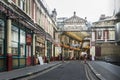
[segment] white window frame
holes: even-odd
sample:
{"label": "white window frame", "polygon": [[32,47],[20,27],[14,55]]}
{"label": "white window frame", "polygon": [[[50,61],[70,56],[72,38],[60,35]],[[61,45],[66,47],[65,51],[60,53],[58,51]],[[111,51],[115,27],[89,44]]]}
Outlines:
{"label": "white window frame", "polygon": [[[103,30],[97,30],[97,40],[103,40]],[[98,37],[99,33],[101,37],[100,38]]]}
{"label": "white window frame", "polygon": [[25,3],[24,5],[25,1],[26,0],[20,0],[20,9],[25,10]]}

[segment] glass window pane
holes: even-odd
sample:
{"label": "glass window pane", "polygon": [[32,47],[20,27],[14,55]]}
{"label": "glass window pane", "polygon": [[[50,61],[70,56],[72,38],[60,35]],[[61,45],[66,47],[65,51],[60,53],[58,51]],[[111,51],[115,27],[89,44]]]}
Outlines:
{"label": "glass window pane", "polygon": [[25,0],[20,0],[20,7],[23,11],[25,7]]}
{"label": "glass window pane", "polygon": [[26,49],[26,56],[31,56],[31,46],[28,46],[27,44]]}
{"label": "glass window pane", "polygon": [[109,31],[109,40],[115,40],[115,31]]}
{"label": "glass window pane", "polygon": [[25,31],[21,30],[20,31],[20,54],[21,56],[25,56],[25,46],[26,40]]}
{"label": "glass window pane", "polygon": [[25,31],[21,30],[20,31],[20,43],[24,43],[25,45]]}
{"label": "glass window pane", "polygon": [[12,52],[13,55],[18,55],[18,43],[12,42],[12,46],[11,44],[12,48],[11,46]]}
{"label": "glass window pane", "polygon": [[0,56],[3,55],[3,51],[4,49],[3,45],[3,41],[4,40],[0,39]]}
{"label": "glass window pane", "polygon": [[20,53],[21,51],[20,55],[22,56],[25,56],[25,44],[20,44]]}
{"label": "glass window pane", "polygon": [[12,36],[12,41],[18,42],[18,28],[12,25],[12,35],[11,38]]}
{"label": "glass window pane", "polygon": [[4,38],[4,28],[5,24],[3,20],[1,18],[0,21],[0,38]]}
{"label": "glass window pane", "polygon": [[102,39],[102,31],[101,30],[97,32],[97,39]]}

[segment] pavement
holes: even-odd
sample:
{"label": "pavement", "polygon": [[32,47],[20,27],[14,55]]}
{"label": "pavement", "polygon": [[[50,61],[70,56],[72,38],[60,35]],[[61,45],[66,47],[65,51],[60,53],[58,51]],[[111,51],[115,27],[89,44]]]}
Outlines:
{"label": "pavement", "polygon": [[53,61],[55,62],[51,62],[46,64],[40,65],[36,65],[22,68],[13,70],[12,71],[0,72],[0,80],[13,80],[24,77],[37,73],[38,73],[51,68],[59,64],[61,64],[61,61]]}
{"label": "pavement", "polygon": [[114,65],[106,62],[100,61],[87,61],[87,63],[90,68],[93,72],[99,79],[100,80],[120,80],[120,66]]}

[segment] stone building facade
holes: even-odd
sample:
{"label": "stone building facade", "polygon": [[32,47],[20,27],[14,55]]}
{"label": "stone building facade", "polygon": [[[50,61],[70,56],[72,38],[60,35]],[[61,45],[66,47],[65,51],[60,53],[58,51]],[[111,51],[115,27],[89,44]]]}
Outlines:
{"label": "stone building facade", "polygon": [[[94,56],[98,59],[105,59],[107,61],[118,61],[117,58],[118,60],[117,56],[119,55],[120,48],[119,50],[120,46],[116,45],[115,34],[116,33],[115,28],[116,24],[118,21],[118,20],[115,16],[107,17],[104,15],[102,15],[102,19],[100,16],[100,20],[96,22],[93,23],[92,32],[92,37],[94,41],[92,42],[91,43],[92,47],[94,47]],[[92,44],[93,43],[95,44]]]}
{"label": "stone building facade", "polygon": [[50,61],[54,56],[53,51],[54,53],[54,40],[56,28],[55,18],[56,14],[54,12],[54,16],[51,17],[51,13],[50,15],[45,4],[42,0],[1,0],[0,3],[0,71],[7,71],[15,69],[24,67],[38,64],[38,57],[41,55],[45,62],[46,61]]}

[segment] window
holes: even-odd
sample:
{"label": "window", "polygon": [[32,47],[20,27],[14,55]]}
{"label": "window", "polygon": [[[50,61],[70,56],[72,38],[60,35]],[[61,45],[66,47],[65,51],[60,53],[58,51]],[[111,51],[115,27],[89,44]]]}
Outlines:
{"label": "window", "polygon": [[97,39],[100,39],[101,41],[102,37],[102,30],[98,30],[100,31],[97,31]]}
{"label": "window", "polygon": [[109,40],[115,40],[115,31],[109,31]]}
{"label": "window", "polygon": [[3,45],[3,41],[4,40],[0,39],[0,56],[3,55],[4,51],[3,53],[4,45],[3,47],[4,43]]}
{"label": "window", "polygon": [[3,20],[1,18],[0,20],[0,56],[4,54],[4,40],[3,42],[4,38],[4,28],[5,24]]}
{"label": "window", "polygon": [[12,54],[14,55],[18,55],[18,43],[14,42],[13,41],[11,47],[12,45],[11,51],[12,49]]}
{"label": "window", "polygon": [[20,31],[20,54],[21,56],[25,56],[25,45],[26,41],[25,36],[25,31],[21,30]]}
{"label": "window", "polygon": [[31,56],[31,46],[30,45],[26,45],[26,54],[27,58],[29,56]]}
{"label": "window", "polygon": [[25,0],[19,0],[19,5],[22,10],[25,10]]}
{"label": "window", "polygon": [[0,20],[0,38],[3,39],[4,37],[4,28],[5,24],[3,20],[1,18]]}
{"label": "window", "polygon": [[26,56],[31,56],[31,47],[32,49],[31,45],[32,41],[32,37],[31,34],[27,34],[26,39]]}
{"label": "window", "polygon": [[12,25],[12,35],[11,33],[12,37],[11,35],[12,42],[11,44],[12,54],[14,55],[18,55],[18,28],[17,27]]}
{"label": "window", "polygon": [[25,44],[26,40],[25,42],[25,31],[21,30],[20,31],[20,43],[21,43]]}

